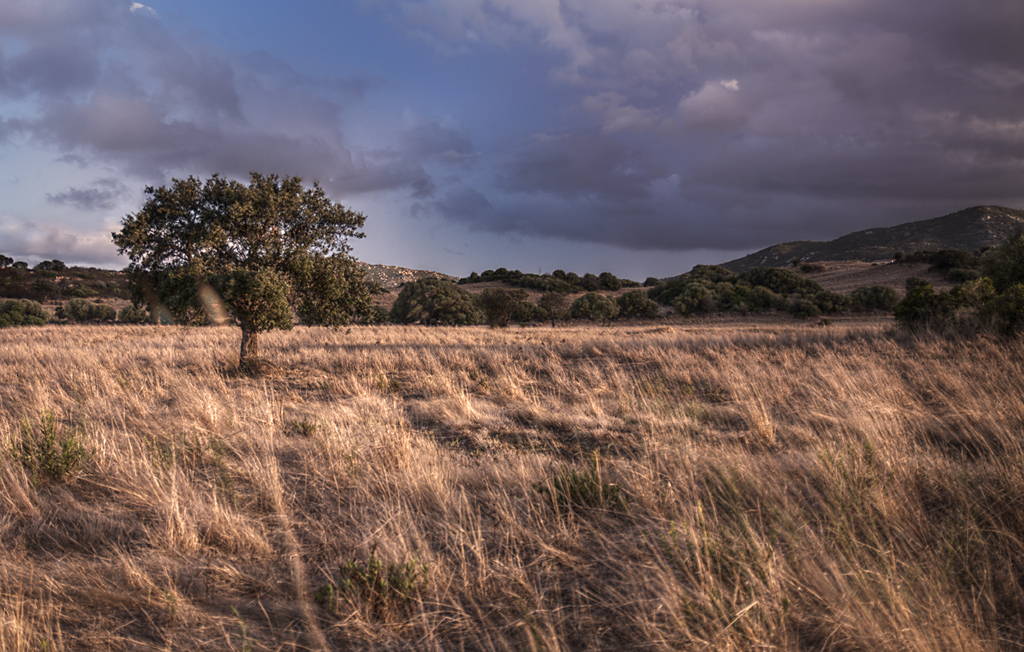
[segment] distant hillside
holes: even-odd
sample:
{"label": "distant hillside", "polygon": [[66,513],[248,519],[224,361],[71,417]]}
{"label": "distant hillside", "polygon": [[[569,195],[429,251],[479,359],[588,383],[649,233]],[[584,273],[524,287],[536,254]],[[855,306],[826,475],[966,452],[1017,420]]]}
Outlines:
{"label": "distant hillside", "polygon": [[371,264],[359,261],[358,265],[366,271],[366,277],[368,281],[377,283],[386,290],[396,290],[404,283],[425,278],[445,278],[456,282],[458,278],[438,272],[423,270],[415,270],[403,267]]}
{"label": "distant hillside", "polygon": [[971,251],[1000,244],[1017,228],[1024,227],[1024,211],[994,206],[981,206],[970,208],[938,218],[901,224],[893,227],[869,229],[852,233],[828,242],[802,241],[779,244],[723,264],[728,269],[739,272],[762,266],[786,266],[797,258],[805,262],[822,261],[872,261],[892,258],[897,251],[908,253],[931,250],[956,249]]}

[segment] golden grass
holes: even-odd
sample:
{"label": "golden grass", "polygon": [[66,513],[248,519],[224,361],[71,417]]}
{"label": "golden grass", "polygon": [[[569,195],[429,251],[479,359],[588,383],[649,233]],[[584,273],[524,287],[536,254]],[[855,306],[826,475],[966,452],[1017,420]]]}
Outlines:
{"label": "golden grass", "polygon": [[[339,331],[301,328],[263,338],[270,369],[259,377],[237,372],[235,328],[41,326],[0,332],[0,650],[152,649],[157,650],[407,649],[412,650],[986,650],[1019,649],[1024,638],[1024,343],[1017,341],[916,338],[892,333],[887,325],[855,322],[823,328],[795,322],[490,330],[483,328],[356,327]],[[40,442],[51,414],[57,435],[83,443],[92,453],[82,470],[64,481],[34,471],[22,442]],[[351,575],[374,561],[382,561],[378,575]]]}

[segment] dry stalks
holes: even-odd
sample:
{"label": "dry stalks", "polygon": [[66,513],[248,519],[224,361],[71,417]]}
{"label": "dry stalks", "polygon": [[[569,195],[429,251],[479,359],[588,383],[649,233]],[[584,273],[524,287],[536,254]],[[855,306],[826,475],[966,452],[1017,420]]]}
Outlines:
{"label": "dry stalks", "polygon": [[38,327],[0,332],[0,650],[154,649],[167,650],[405,649],[414,650],[1012,650],[1024,641],[1024,344],[1018,341],[911,338],[870,322],[821,327],[739,322],[704,326],[525,329],[362,327],[341,331],[305,329],[267,335],[262,375],[243,373],[232,358],[238,332],[226,327]]}

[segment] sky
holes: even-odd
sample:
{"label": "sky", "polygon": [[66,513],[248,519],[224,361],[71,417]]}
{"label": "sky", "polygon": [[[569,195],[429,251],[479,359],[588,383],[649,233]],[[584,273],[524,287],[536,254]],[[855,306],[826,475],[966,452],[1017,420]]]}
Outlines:
{"label": "sky", "polygon": [[205,0],[1,0],[0,5],[0,252],[33,263],[46,259],[116,269],[127,264],[109,240],[125,216],[142,208],[146,186],[168,185],[177,177],[221,175],[246,181],[249,172],[297,176],[320,184],[333,200],[366,215],[366,238],[353,242],[355,256],[367,262],[434,270],[460,276],[497,267],[535,271],[610,272],[636,280],[680,274],[696,264],[722,262],[782,241],[831,239],[855,230],[935,217],[974,205],[1024,206],[1024,3],[1019,0],[405,0]]}

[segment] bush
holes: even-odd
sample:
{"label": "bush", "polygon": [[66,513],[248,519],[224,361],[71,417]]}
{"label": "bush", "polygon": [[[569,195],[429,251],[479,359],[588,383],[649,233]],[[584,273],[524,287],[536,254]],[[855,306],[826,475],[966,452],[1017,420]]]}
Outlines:
{"label": "bush", "polygon": [[477,296],[477,302],[482,310],[487,323],[493,328],[505,328],[511,320],[521,321],[530,321],[535,313],[535,307],[530,304],[525,290],[520,289],[510,290],[503,288],[488,288]]}
{"label": "bush", "polygon": [[876,286],[856,288],[851,295],[852,304],[854,309],[862,311],[870,311],[874,310],[887,311],[891,311],[895,305],[899,302],[900,298],[896,290],[890,287],[878,285]]}
{"label": "bush", "polygon": [[455,325],[480,324],[484,319],[471,294],[451,281],[434,278],[425,278],[413,282],[404,284],[390,312],[390,320],[396,323],[421,323],[431,325]]}
{"label": "bush", "polygon": [[150,318],[147,309],[139,304],[131,304],[121,309],[117,316],[117,320],[122,323],[135,324],[148,322]]}
{"label": "bush", "polygon": [[634,317],[649,318],[657,316],[658,312],[658,304],[649,298],[645,292],[641,290],[633,290],[620,295],[617,300],[619,317]]}
{"label": "bush", "polygon": [[616,291],[622,288],[622,282],[616,276],[609,272],[602,272],[599,276],[600,283],[603,289],[611,291]]}
{"label": "bush", "polygon": [[30,474],[33,485],[38,486],[44,481],[63,483],[72,479],[82,470],[92,457],[92,452],[84,445],[84,430],[81,425],[70,429],[59,426],[53,412],[43,412],[35,425],[28,418],[22,419],[22,435],[15,439],[12,450],[14,456]]}
{"label": "bush", "polygon": [[992,280],[995,288],[998,292],[1003,292],[1020,283],[1024,283],[1024,230],[1017,230],[1004,244],[988,251],[982,256],[981,266],[983,273]]}
{"label": "bush", "polygon": [[745,272],[738,277],[738,282],[744,283],[752,287],[762,286],[784,296],[795,294],[804,295],[814,295],[825,290],[820,284],[804,277],[789,269],[772,267],[762,267]]}
{"label": "bush", "polygon": [[752,310],[762,311],[776,309],[781,309],[785,304],[785,298],[781,295],[763,286],[756,286],[750,290],[747,299],[748,304]]}
{"label": "bush", "polygon": [[0,327],[6,327],[36,325],[44,325],[49,319],[49,315],[40,304],[33,300],[0,300]]}
{"label": "bush", "polygon": [[820,316],[821,312],[820,308],[811,300],[798,295],[791,298],[787,306],[787,311],[795,317],[807,318],[811,318]]}
{"label": "bush", "polygon": [[58,312],[58,316],[73,322],[113,322],[117,317],[117,312],[113,307],[101,304],[91,302],[85,299],[76,298],[68,301]]}
{"label": "bush", "polygon": [[348,611],[362,602],[380,615],[402,606],[425,588],[429,579],[429,567],[415,559],[405,563],[386,563],[372,551],[367,562],[351,561],[341,565],[336,580],[326,584],[313,596],[317,603],[332,611]]}
{"label": "bush", "polygon": [[589,292],[576,300],[570,307],[570,316],[575,319],[582,319],[607,321],[614,318],[618,313],[618,304],[613,300],[608,297],[599,294],[595,292]]}
{"label": "bush", "polygon": [[559,320],[565,320],[569,314],[569,302],[568,297],[565,293],[557,292],[548,292],[541,296],[538,308],[544,312],[545,318],[551,321],[552,326],[555,326],[555,322]]}
{"label": "bush", "polygon": [[643,286],[648,288],[655,287],[660,284],[661,281],[655,277],[649,277],[644,281]]}

